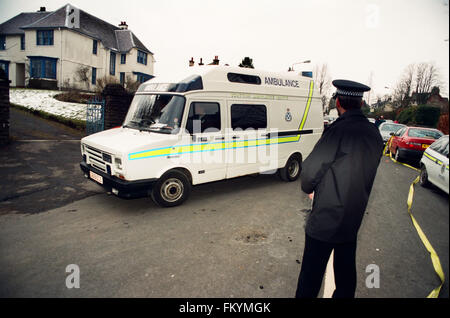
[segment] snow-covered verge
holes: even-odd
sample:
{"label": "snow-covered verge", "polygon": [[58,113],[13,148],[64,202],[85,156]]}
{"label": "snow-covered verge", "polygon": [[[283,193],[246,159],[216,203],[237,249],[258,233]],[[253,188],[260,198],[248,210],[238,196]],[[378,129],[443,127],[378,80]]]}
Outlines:
{"label": "snow-covered verge", "polygon": [[72,103],[59,101],[54,98],[55,95],[61,93],[61,91],[15,88],[10,88],[10,102],[16,104],[23,106],[30,109],[39,110],[52,114],[61,116],[72,119],[86,120],[86,111],[87,107],[86,104]]}

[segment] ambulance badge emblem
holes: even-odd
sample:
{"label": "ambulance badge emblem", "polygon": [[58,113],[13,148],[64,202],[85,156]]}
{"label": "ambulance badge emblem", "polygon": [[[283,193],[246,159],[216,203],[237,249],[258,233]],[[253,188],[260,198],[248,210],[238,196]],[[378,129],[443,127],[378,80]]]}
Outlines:
{"label": "ambulance badge emblem", "polygon": [[288,108],[286,113],[285,115],[285,119],[288,123],[289,122],[292,120],[292,115],[289,108]]}

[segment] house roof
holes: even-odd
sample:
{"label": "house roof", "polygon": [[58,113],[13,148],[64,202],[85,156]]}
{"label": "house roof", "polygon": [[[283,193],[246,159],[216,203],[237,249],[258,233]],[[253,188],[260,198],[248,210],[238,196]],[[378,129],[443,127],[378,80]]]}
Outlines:
{"label": "house roof", "polygon": [[21,13],[5,22],[0,25],[0,34],[7,35],[17,35],[24,34],[24,30],[20,28],[25,25],[31,24],[44,17],[52,12],[25,12]]}
{"label": "house roof", "polygon": [[16,30],[23,34],[23,30],[32,29],[67,28],[101,41],[105,47],[123,53],[128,52],[131,48],[135,47],[143,51],[153,54],[130,30],[123,30],[80,9],[79,14],[80,19],[79,24],[79,28],[74,27],[68,28],[66,16],[68,6],[74,8],[72,5],[68,4],[57,10],[52,12],[35,12],[39,14],[31,13],[32,17],[17,19],[16,18],[22,15],[28,15],[28,13],[23,13],[12,19],[11,19],[0,25],[0,34],[13,34],[3,32],[4,25],[6,25],[5,30]]}

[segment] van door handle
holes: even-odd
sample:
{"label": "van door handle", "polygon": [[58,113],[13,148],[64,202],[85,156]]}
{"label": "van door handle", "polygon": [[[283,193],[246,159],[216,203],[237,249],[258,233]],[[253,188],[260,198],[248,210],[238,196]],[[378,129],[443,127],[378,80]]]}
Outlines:
{"label": "van door handle", "polygon": [[226,138],[222,137],[216,137],[215,140],[223,140]]}
{"label": "van door handle", "polygon": [[239,139],[241,137],[239,136],[233,136],[232,139]]}
{"label": "van door handle", "polygon": [[206,137],[200,137],[198,140],[201,142],[207,142],[208,140],[208,138]]}

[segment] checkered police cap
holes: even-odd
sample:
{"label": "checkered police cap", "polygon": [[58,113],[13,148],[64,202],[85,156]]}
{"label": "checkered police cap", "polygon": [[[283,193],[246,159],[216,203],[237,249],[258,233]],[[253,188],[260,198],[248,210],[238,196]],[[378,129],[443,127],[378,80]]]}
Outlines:
{"label": "checkered police cap", "polygon": [[369,91],[370,87],[360,83],[352,81],[339,79],[340,80],[335,80],[331,83],[337,88],[333,96],[334,97],[339,96],[337,95],[346,96],[363,97],[364,92]]}

